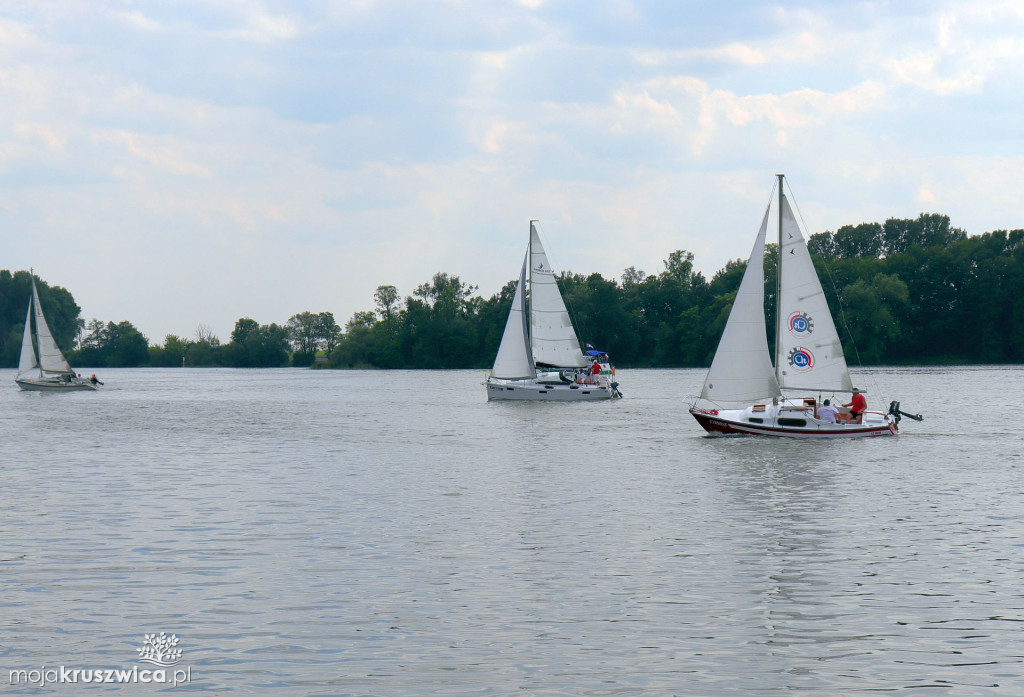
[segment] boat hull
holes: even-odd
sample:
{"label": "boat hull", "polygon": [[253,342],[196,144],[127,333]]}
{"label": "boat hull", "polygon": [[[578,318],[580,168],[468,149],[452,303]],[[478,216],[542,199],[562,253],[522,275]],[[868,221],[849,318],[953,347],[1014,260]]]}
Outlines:
{"label": "boat hull", "polygon": [[565,402],[611,400],[621,396],[614,385],[546,384],[528,380],[520,381],[500,381],[488,380],[485,384],[489,401],[532,401]]}
{"label": "boat hull", "polygon": [[729,410],[699,409],[693,406],[689,412],[710,435],[754,435],[772,437],[805,438],[847,438],[889,436],[898,435],[898,428],[891,418],[878,412],[869,412],[864,424],[842,424],[821,422],[809,416],[794,413],[782,416],[782,425],[777,413],[770,412],[753,418],[760,418],[762,423],[750,422],[751,410]]}
{"label": "boat hull", "polygon": [[30,391],[53,392],[88,391],[96,391],[98,387],[87,382],[77,383],[63,383],[51,380],[45,380],[22,378],[17,378],[16,382],[22,390]]}

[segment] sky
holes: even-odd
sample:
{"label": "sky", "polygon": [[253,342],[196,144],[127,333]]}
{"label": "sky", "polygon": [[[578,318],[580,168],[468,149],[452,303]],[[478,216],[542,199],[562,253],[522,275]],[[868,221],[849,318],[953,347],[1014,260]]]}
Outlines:
{"label": "sky", "polygon": [[458,276],[487,298],[518,275],[532,219],[538,219],[552,261],[558,269],[619,279],[627,266],[657,274],[673,250],[692,251],[696,269],[709,278],[729,260],[747,257],[778,172],[786,174],[808,234],[854,224],[940,212],[969,234],[1024,227],[1024,4],[1018,0],[923,0],[796,2],[629,0],[247,0],[148,2],[85,0],[0,0],[0,269],[34,269],[45,282],[71,290],[86,320],[130,321],[156,344],[169,334],[191,338],[202,324],[226,342],[237,318],[283,323],[298,312],[333,312],[339,324],[372,305],[377,286],[393,284],[404,297],[439,271]]}

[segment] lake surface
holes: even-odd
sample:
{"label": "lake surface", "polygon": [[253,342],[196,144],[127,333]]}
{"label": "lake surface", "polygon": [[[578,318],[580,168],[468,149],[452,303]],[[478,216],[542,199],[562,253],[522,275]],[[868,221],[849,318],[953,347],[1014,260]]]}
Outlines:
{"label": "lake surface", "polygon": [[[204,692],[287,695],[700,695],[877,694],[1020,695],[1024,693],[1024,444],[1018,412],[1024,388],[1024,368],[862,370],[854,376],[875,409],[895,398],[926,421],[903,421],[900,437],[841,441],[706,437],[687,412],[687,403],[699,390],[704,371],[624,370],[618,373],[626,399],[613,403],[559,404],[487,403],[481,371],[394,372],[183,369],[104,370],[102,392],[50,395],[18,391],[11,371],[0,371],[0,683],[5,694]],[[146,634],[176,635],[191,680],[178,685],[7,685],[9,670],[51,668],[133,668]]]}

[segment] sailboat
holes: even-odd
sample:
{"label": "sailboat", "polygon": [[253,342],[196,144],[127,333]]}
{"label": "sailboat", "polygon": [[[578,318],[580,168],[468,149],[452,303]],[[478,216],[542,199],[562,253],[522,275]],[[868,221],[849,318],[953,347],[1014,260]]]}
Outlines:
{"label": "sailboat", "polygon": [[529,243],[496,359],[485,383],[489,400],[576,401],[603,400],[621,397],[614,379],[614,369],[606,353],[587,346],[587,356],[583,352],[536,227],[536,221],[531,220]]}
{"label": "sailboat", "polygon": [[[15,382],[24,390],[58,392],[98,389],[95,384],[81,380],[67,361],[54,340],[43,313],[35,283],[34,276],[31,272],[32,295],[29,301],[18,371]],[[33,317],[35,321],[35,345],[33,345],[33,333],[32,329]]]}
{"label": "sailboat", "polygon": [[783,190],[784,174],[778,176],[778,260],[776,298],[775,359],[773,367],[768,345],[764,307],[764,253],[771,203],[766,211],[725,328],[699,397],[714,405],[748,403],[744,408],[719,408],[691,406],[690,413],[710,433],[760,435],[782,437],[852,437],[897,435],[900,416],[921,417],[900,411],[898,402],[892,402],[888,412],[866,411],[858,417],[841,412],[837,423],[819,400],[824,396],[834,403],[854,403],[852,394],[865,392],[854,387],[833,318],[799,226]]}

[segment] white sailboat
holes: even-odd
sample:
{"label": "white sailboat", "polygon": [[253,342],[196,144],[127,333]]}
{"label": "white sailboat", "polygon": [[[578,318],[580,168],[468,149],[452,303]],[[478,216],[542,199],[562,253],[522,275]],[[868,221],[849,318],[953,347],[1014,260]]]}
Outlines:
{"label": "white sailboat", "polygon": [[614,370],[605,352],[591,350],[584,355],[535,225],[536,221],[530,221],[530,240],[499,349],[492,369],[485,383],[489,400],[576,401],[611,399],[621,396],[614,378]]}
{"label": "white sailboat", "polygon": [[921,418],[899,411],[899,402],[891,402],[889,412],[868,411],[852,417],[842,410],[838,422],[831,419],[831,410],[821,408],[823,396],[835,404],[852,401],[851,394],[862,391],[854,388],[835,324],[800,228],[783,190],[784,174],[778,176],[778,277],[776,294],[775,361],[773,367],[768,345],[764,307],[764,249],[771,205],[766,211],[725,328],[700,396],[713,405],[753,403],[741,408],[690,407],[690,412],[705,430],[712,433],[747,434],[788,437],[851,437],[897,435],[900,415]]}
{"label": "white sailboat", "polygon": [[[39,299],[33,274],[31,275],[32,295],[29,301],[18,371],[15,382],[24,390],[61,392],[98,389],[92,382],[82,381],[71,367],[55,342],[44,316]],[[35,346],[33,342],[33,318],[35,323]]]}

